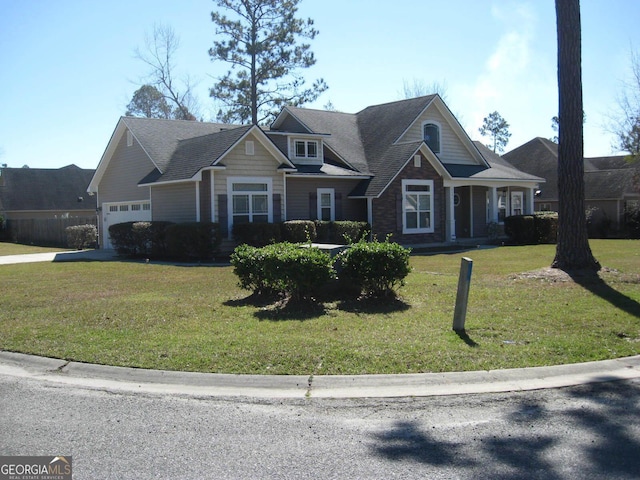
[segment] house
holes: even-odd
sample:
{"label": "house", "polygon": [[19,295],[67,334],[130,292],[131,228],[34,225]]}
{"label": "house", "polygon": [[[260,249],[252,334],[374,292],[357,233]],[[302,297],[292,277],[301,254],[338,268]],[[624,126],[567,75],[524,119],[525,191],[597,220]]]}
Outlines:
{"label": "house", "polygon": [[88,188],[98,199],[102,244],[109,249],[108,226],[125,221],[146,220],[219,222],[227,238],[231,238],[232,225],[237,222],[275,222],[298,219],[347,220],[369,221],[376,236],[382,239],[391,234],[393,240],[406,245],[449,242],[457,239],[486,236],[488,223],[501,221],[507,214],[533,212],[535,193],[543,179],[517,170],[485,148],[473,142],[437,94],[368,107],[355,114],[290,107],[285,107],[268,129],[253,125],[227,125],[171,120],[123,117],[118,122]]}
{"label": "house", "polygon": [[0,169],[0,215],[6,220],[31,219],[44,219],[78,217],[96,217],[96,199],[87,194],[87,188],[96,170],[91,169],[82,169],[73,164],[57,169],[23,168],[8,168],[4,167]]}
{"label": "house", "polygon": [[[623,225],[625,209],[640,202],[640,194],[634,183],[634,166],[627,162],[624,156],[611,156],[607,157],[584,158],[585,200],[585,209],[592,210],[595,215],[594,221],[611,223],[611,228],[618,229]],[[541,211],[558,211],[558,145],[547,139],[538,137],[503,155],[503,158],[520,170],[545,178],[546,182],[541,188],[534,202],[535,209]]]}

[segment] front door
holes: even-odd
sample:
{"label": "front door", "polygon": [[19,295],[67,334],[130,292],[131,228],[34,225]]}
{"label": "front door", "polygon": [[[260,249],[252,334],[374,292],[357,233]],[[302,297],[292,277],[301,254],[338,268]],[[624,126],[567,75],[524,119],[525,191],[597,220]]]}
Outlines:
{"label": "front door", "polygon": [[471,226],[470,207],[470,187],[456,187],[454,191],[454,203],[456,226],[456,238],[470,238],[471,235],[470,230]]}

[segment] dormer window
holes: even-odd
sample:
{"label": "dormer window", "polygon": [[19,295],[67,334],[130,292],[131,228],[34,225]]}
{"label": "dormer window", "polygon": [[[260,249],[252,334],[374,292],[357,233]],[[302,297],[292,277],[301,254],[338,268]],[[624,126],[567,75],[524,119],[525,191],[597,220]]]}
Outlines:
{"label": "dormer window", "polygon": [[425,142],[434,153],[440,153],[440,129],[438,125],[433,123],[426,123],[423,127],[423,137]]}
{"label": "dormer window", "polygon": [[295,140],[295,158],[309,158],[313,159],[317,158],[318,154],[318,145],[317,141],[305,140]]}

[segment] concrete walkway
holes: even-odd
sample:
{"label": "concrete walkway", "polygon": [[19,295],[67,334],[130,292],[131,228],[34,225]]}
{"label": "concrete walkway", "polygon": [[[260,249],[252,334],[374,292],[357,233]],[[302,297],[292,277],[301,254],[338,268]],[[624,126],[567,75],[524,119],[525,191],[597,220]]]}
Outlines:
{"label": "concrete walkway", "polygon": [[88,388],[105,389],[112,391],[153,393],[214,397],[305,398],[344,398],[417,397],[521,391],[564,387],[584,384],[640,378],[640,356],[603,361],[557,366],[470,372],[381,375],[338,376],[310,375],[239,375],[149,370],[88,364],[0,351],[0,374]]}
{"label": "concrete walkway", "polygon": [[97,249],[99,250],[85,250],[53,252],[29,254],[13,255],[8,255],[0,256],[0,265],[7,264],[32,263],[35,262],[54,262],[77,261],[103,261],[114,260],[118,258],[117,253],[113,250]]}

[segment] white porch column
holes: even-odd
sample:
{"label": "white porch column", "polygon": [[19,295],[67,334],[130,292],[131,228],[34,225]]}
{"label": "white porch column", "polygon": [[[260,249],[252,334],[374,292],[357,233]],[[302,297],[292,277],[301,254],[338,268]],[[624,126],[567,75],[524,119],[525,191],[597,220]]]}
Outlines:
{"label": "white porch column", "polygon": [[211,222],[216,222],[217,218],[215,212],[215,200],[214,177],[214,172],[215,171],[211,170],[209,171],[210,177],[210,198],[211,218]]}
{"label": "white porch column", "polygon": [[196,181],[195,184],[195,191],[196,213],[196,222],[200,222],[201,217],[200,200],[200,181]]}
{"label": "white porch column", "polygon": [[536,211],[535,210],[534,203],[535,191],[532,187],[528,189],[527,202],[527,212],[525,213],[532,214]]}
{"label": "white porch column", "polygon": [[497,187],[489,187],[490,203],[489,208],[490,206],[490,222],[498,223],[498,206]]}
{"label": "white porch column", "polygon": [[454,192],[455,188],[453,186],[446,188],[446,234],[448,241],[453,242],[456,240],[456,226],[455,215],[454,196]]}

